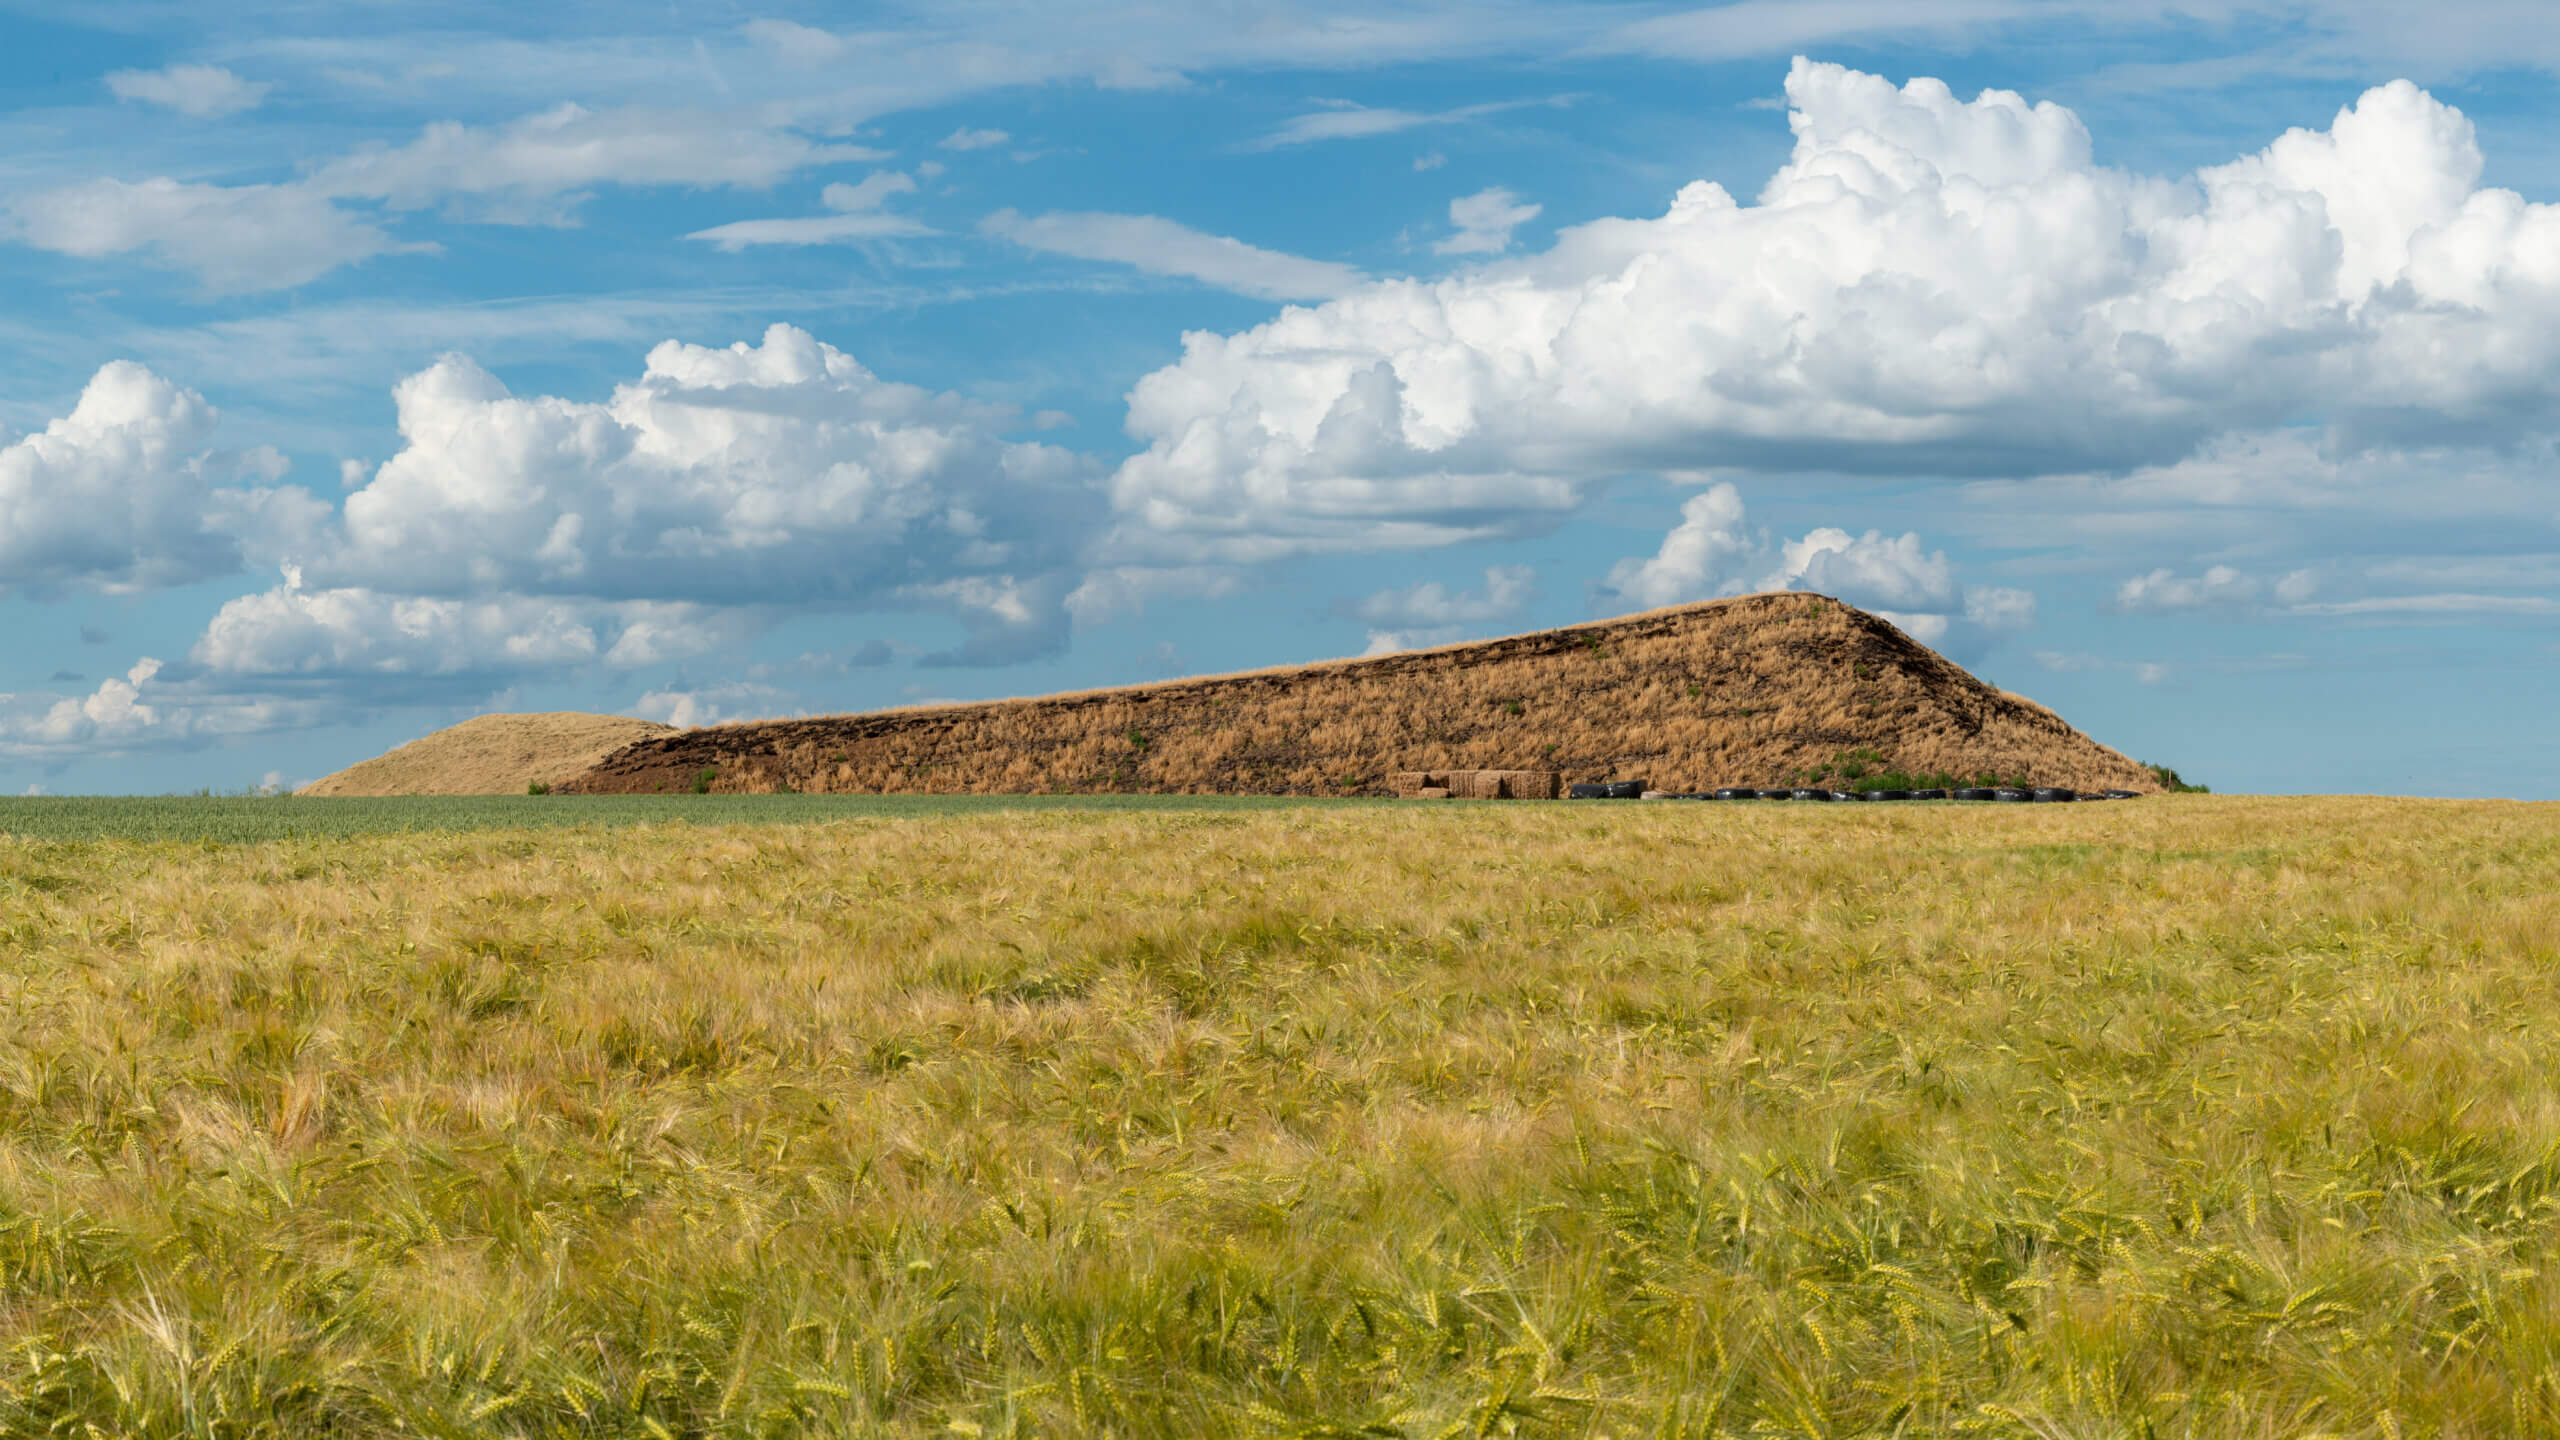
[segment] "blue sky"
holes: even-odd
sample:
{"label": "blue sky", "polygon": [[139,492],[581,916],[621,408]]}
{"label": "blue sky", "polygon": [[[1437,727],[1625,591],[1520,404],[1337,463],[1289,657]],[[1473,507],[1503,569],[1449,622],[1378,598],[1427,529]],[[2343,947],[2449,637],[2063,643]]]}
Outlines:
{"label": "blue sky", "polygon": [[0,4],[0,793],[216,790],[305,780],[484,710],[586,709],[692,722],[1108,685],[1475,638],[1763,587],[1815,587],[1867,606],[2112,744],[2228,789],[2560,796],[2560,486],[2559,14],[2545,4],[1820,0],[1783,4],[618,5],[94,3]]}

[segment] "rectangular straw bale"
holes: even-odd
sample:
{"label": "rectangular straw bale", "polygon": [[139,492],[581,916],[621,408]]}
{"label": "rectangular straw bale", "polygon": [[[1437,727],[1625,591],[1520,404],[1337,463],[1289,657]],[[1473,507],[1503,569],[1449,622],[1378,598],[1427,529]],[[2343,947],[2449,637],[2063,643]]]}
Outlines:
{"label": "rectangular straw bale", "polygon": [[1434,786],[1434,777],[1424,772],[1396,772],[1388,775],[1388,783],[1392,793],[1399,798],[1416,798],[1422,789]]}
{"label": "rectangular straw bale", "polygon": [[1500,792],[1503,798],[1553,800],[1560,792],[1560,775],[1556,772],[1520,770],[1496,772],[1500,778]]}
{"label": "rectangular straw bale", "polygon": [[1553,772],[1501,770],[1460,770],[1448,772],[1431,772],[1421,777],[1435,788],[1445,787],[1453,798],[1472,799],[1553,799],[1558,792],[1559,777]]}

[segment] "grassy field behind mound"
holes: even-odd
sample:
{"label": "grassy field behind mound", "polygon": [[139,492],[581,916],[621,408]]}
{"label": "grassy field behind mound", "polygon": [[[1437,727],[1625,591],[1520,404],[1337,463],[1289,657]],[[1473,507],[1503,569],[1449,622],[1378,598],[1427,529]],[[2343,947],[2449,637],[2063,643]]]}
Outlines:
{"label": "grassy field behind mound", "polygon": [[2026,807],[1409,806],[954,813],[883,822],[306,836],[247,845],[0,840],[0,1435],[1599,1435],[2390,1436],[2554,1433],[2560,1417],[2560,806],[2174,797],[2123,805]]}
{"label": "grassy field behind mound", "polygon": [[31,840],[124,840],[247,843],[296,838],[417,832],[679,825],[797,824],[1050,810],[1113,812],[1245,810],[1313,804],[1357,806],[1383,802],[1323,801],[1261,796],[921,796],[711,795],[696,796],[402,796],[349,798],[308,796],[0,797],[0,836]]}

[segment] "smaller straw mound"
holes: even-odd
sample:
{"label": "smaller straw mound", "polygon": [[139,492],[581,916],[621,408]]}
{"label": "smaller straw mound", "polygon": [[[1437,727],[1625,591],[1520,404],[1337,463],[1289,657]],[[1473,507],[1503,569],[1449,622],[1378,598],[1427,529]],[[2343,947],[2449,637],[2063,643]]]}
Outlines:
{"label": "smaller straw mound", "polygon": [[310,796],[480,795],[523,794],[533,785],[557,786],[586,772],[610,754],[642,740],[679,733],[674,727],[629,717],[571,712],[484,715],[437,732],[299,788],[296,794]]}

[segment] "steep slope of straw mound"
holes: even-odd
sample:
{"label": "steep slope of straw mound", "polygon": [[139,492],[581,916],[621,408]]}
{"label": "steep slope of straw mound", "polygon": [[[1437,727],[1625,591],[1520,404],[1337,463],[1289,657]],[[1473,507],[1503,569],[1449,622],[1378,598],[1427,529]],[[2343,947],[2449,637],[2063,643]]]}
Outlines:
{"label": "steep slope of straw mound", "polygon": [[1774,782],[1867,749],[1881,756],[1870,767],[2091,788],[2157,789],[2143,767],[2077,732],[2047,709],[1989,687],[1879,618],[1822,597],[1793,593],[1722,600],[1494,641],[1357,660],[1058,696],[707,728],[636,742],[564,788],[583,793],[686,792],[705,779],[715,791],[995,793],[1262,793],[1384,796],[1392,772],[1453,769],[1557,770],[1568,781],[1637,777],[1672,791]]}
{"label": "steep slope of straw mound", "polygon": [[584,773],[607,756],[644,739],[678,733],[672,727],[627,717],[567,712],[481,716],[427,736],[302,787],[296,794],[315,796],[459,795],[524,794],[530,784],[559,785]]}

